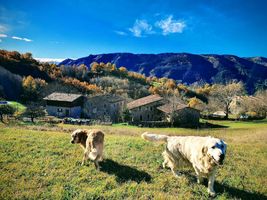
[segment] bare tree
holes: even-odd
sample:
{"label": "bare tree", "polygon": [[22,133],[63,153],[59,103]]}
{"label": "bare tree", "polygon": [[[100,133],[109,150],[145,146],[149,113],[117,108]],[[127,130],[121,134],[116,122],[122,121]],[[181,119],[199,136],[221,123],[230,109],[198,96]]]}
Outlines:
{"label": "bare tree", "polygon": [[256,96],[247,96],[242,98],[240,104],[241,109],[241,113],[252,112],[254,112],[258,117],[263,118],[261,117],[266,117],[267,108],[267,104],[266,100],[267,96],[267,90],[262,90],[264,91],[259,91],[254,95]]}
{"label": "bare tree", "polygon": [[165,96],[165,100],[166,98],[168,102],[168,106],[170,106],[170,111],[169,115],[171,126],[173,126],[175,122],[175,120],[177,116],[177,106],[180,104],[184,104],[184,102],[183,102],[179,93],[178,89],[173,89],[175,90],[169,90]]}
{"label": "bare tree", "polygon": [[244,95],[245,91],[243,84],[243,83],[240,82],[236,83],[233,82],[226,85],[216,84],[212,86],[212,89],[210,94],[209,103],[213,108],[224,110],[226,115],[225,117],[227,120],[229,115],[230,109],[230,104],[233,99],[237,96],[239,96]]}

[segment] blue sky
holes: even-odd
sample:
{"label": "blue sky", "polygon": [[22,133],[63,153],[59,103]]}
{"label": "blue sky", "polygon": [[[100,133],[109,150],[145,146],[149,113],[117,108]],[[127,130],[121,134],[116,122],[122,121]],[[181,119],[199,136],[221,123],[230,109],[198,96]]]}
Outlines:
{"label": "blue sky", "polygon": [[160,0],[111,0],[77,0],[73,1],[63,0],[48,0],[44,1],[32,0],[0,0],[0,49],[15,50],[22,52],[32,52],[34,57],[43,58],[76,58],[93,54],[119,52],[144,53],[180,52],[196,53],[233,54],[240,56],[267,56],[267,1],[253,0]]}

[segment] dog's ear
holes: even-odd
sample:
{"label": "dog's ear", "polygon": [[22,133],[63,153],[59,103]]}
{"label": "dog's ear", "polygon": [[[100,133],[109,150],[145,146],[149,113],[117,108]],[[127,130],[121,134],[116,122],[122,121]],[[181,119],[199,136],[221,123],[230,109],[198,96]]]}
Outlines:
{"label": "dog's ear", "polygon": [[205,156],[207,154],[208,148],[205,146],[203,146],[202,149],[202,154]]}

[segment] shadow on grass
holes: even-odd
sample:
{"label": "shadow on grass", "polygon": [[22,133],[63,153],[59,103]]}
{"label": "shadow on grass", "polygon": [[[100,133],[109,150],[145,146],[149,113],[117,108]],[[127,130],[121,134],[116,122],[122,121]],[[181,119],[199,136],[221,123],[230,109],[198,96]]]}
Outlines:
{"label": "shadow on grass", "polygon": [[[230,196],[235,199],[250,200],[259,200],[267,199],[267,196],[264,195],[256,192],[252,192],[240,189],[223,184],[215,181],[214,185],[214,189],[218,196],[219,195],[223,193],[228,193],[229,195]],[[184,176],[185,174],[187,178],[188,177],[191,182],[196,182],[196,176],[193,175],[189,172],[183,172]],[[204,179],[203,185],[208,186],[208,180],[206,179]]]}
{"label": "shadow on grass", "polygon": [[[230,197],[235,199],[250,200],[267,200],[267,196],[264,195],[256,192],[252,192],[240,189],[223,184],[215,181],[214,185],[214,189],[217,194],[217,196],[223,193],[225,193],[229,194]],[[190,180],[189,181],[193,183],[193,184],[197,184],[197,180],[196,176],[191,172],[193,171],[184,170],[180,171],[182,175],[183,175]],[[208,186],[208,182],[207,178],[204,178],[203,185]],[[161,166],[157,169],[160,171],[166,170],[165,168],[164,170]]]}
{"label": "shadow on grass", "polygon": [[201,129],[204,128],[202,129],[209,128],[229,128],[229,126],[222,125],[209,123],[210,122],[206,122],[204,123],[200,123],[200,127]]}
{"label": "shadow on grass", "polygon": [[115,161],[108,159],[107,159],[100,163],[101,169],[101,171],[105,172],[109,174],[113,174],[116,176],[116,180],[117,182],[121,182],[134,181],[138,183],[143,182],[141,181],[150,182],[151,180],[151,176],[147,173],[143,171],[141,171],[126,165],[122,165],[118,163]]}
{"label": "shadow on grass", "polygon": [[215,189],[215,190],[218,194],[226,192],[227,193],[232,197],[237,199],[248,200],[254,200],[252,199],[258,200],[262,200],[267,199],[267,196],[264,195],[259,193],[255,193],[248,191],[247,191],[240,189],[229,186],[216,182],[215,183],[214,187]]}

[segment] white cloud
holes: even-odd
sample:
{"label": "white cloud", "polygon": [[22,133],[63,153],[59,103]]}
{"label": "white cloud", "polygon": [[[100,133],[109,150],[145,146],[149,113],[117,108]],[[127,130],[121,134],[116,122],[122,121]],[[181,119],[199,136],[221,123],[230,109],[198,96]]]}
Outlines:
{"label": "white cloud", "polygon": [[23,38],[24,41],[28,42],[32,42],[32,40],[27,38]]}
{"label": "white cloud", "polygon": [[123,31],[114,31],[116,34],[124,36],[128,34],[127,33]]}
{"label": "white cloud", "polygon": [[58,63],[64,60],[65,59],[57,58],[33,58],[41,62],[57,63]]}
{"label": "white cloud", "polygon": [[8,36],[5,34],[0,34],[0,38],[6,38]]}
{"label": "white cloud", "polygon": [[12,39],[25,41],[28,42],[32,42],[32,40],[27,38],[23,38],[15,36],[13,36]]}
{"label": "white cloud", "polygon": [[162,33],[163,35],[167,35],[171,33],[182,33],[184,29],[186,26],[185,22],[180,20],[174,20],[172,15],[171,15],[165,19],[160,20],[155,23],[155,26],[161,29],[162,29]]}
{"label": "white cloud", "polygon": [[137,19],[134,24],[132,28],[129,28],[129,31],[132,32],[135,37],[141,37],[145,35],[143,34],[150,34],[155,33],[152,30],[152,26],[145,20],[139,20]]}

